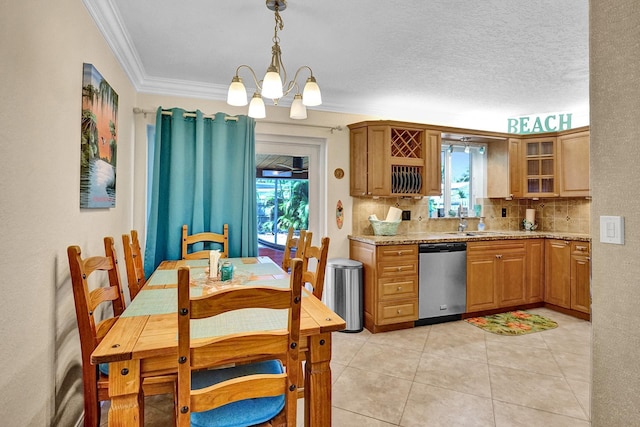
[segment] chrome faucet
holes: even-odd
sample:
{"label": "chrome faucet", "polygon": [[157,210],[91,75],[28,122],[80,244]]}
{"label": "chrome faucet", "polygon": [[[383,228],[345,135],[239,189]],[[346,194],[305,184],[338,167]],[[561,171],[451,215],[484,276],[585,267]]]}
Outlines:
{"label": "chrome faucet", "polygon": [[458,232],[464,232],[467,228],[468,224],[466,219],[462,217],[462,207],[463,206],[459,205],[458,210],[458,215],[459,221],[458,228]]}

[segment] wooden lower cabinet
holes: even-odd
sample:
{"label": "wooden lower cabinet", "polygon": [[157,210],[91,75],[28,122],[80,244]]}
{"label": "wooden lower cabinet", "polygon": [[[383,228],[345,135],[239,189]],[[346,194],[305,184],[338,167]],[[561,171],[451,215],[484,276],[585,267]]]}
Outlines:
{"label": "wooden lower cabinet", "polygon": [[[545,303],[566,309],[569,314],[582,317],[578,312],[589,314],[591,302],[590,285],[590,247],[588,242],[539,238],[467,242],[467,293],[466,314]],[[418,319],[419,263],[418,244],[396,245],[375,245],[350,239],[350,258],[363,263],[363,274],[364,326],[373,333],[409,327]]]}
{"label": "wooden lower cabinet", "polygon": [[357,241],[350,240],[350,258],[363,263],[364,299],[364,327],[374,333],[394,329],[412,327],[414,321],[418,319],[418,244],[378,246]]}
{"label": "wooden lower cabinet", "polygon": [[570,283],[570,270],[571,250],[569,241],[552,239],[545,242],[545,292],[544,301],[557,306],[569,309],[571,300]]}
{"label": "wooden lower cabinet", "polygon": [[475,312],[513,306],[521,305],[527,302],[527,277],[525,240],[506,240],[504,241],[491,241],[471,242],[467,243],[467,313]]}
{"label": "wooden lower cabinet", "polygon": [[544,298],[544,290],[545,260],[544,255],[545,243],[545,239],[525,239],[526,261],[526,291],[525,295],[526,303],[536,303],[543,302]]}
{"label": "wooden lower cabinet", "polygon": [[571,249],[570,283],[571,295],[571,301],[570,305],[571,309],[590,314],[591,300],[591,294],[590,283],[591,275],[590,252],[589,244],[584,242],[571,242]]}
{"label": "wooden lower cabinet", "polygon": [[546,241],[545,254],[545,293],[544,302],[563,308],[589,314],[591,303],[590,280],[590,248],[589,243],[585,242],[550,239]]}

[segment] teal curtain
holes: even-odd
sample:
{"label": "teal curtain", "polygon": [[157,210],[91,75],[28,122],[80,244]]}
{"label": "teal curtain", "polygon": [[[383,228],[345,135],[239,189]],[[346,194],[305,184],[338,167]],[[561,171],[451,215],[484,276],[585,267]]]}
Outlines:
{"label": "teal curtain", "polygon": [[178,108],[171,109],[171,115],[163,114],[160,107],[157,112],[150,187],[150,203],[145,252],[145,272],[147,276],[152,273],[161,261],[181,259],[181,230],[183,223],[188,225],[190,234],[205,231],[221,233],[225,223],[229,225],[229,257],[249,257],[258,255],[255,174],[255,120],[246,116],[238,116],[238,120],[225,120],[225,113],[217,113],[214,118],[204,118],[201,110],[195,113],[196,117],[185,117],[185,110]]}

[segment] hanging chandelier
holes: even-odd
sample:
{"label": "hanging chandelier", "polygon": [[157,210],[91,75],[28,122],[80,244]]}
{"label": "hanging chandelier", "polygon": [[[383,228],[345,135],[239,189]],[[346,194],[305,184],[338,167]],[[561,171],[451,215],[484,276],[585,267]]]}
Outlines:
{"label": "hanging chandelier", "polygon": [[[256,91],[253,95],[249,106],[248,115],[253,118],[266,118],[265,105],[263,99],[265,97],[273,100],[274,105],[278,105],[279,100],[295,90],[290,112],[290,119],[307,119],[306,106],[316,106],[322,103],[320,90],[310,66],[302,66],[297,70],[293,79],[287,83],[287,74],[281,58],[281,51],[279,43],[278,30],[283,30],[284,24],[279,12],[287,8],[286,0],[266,0],[267,9],[274,11],[275,21],[271,62],[263,79],[259,81],[253,69],[249,66],[244,64],[237,67],[236,72],[229,87],[227,101],[230,106],[243,106],[248,104],[247,92],[242,80],[239,76],[239,72],[243,67],[250,71],[256,86]],[[310,75],[307,79],[302,94],[300,93],[297,79],[301,71],[306,69],[309,71]]]}

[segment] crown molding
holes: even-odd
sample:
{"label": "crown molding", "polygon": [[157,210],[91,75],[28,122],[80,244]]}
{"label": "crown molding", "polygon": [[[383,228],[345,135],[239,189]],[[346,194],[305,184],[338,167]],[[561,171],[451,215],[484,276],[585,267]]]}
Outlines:
{"label": "crown molding", "polygon": [[83,0],[83,3],[118,61],[136,90],[142,86],[147,77],[138,54],[132,42],[119,14],[117,9],[111,0]]}

